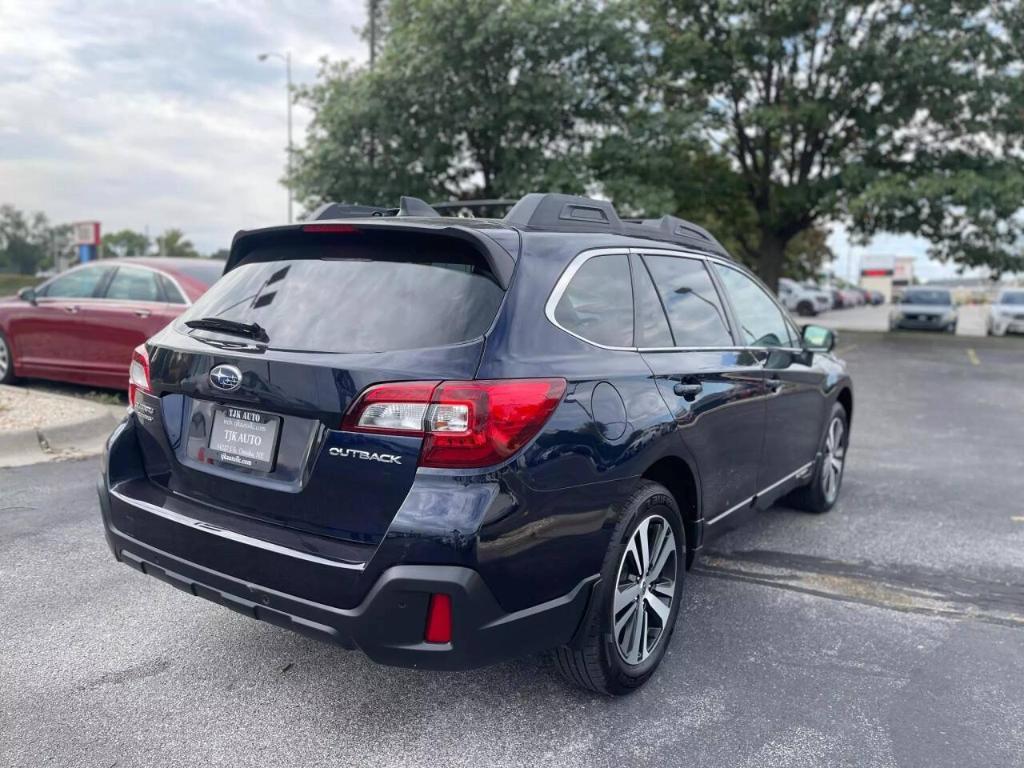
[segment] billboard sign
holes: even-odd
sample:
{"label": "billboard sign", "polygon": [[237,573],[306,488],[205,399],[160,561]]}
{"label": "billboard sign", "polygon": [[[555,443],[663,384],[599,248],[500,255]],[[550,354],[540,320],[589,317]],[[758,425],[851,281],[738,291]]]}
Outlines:
{"label": "billboard sign", "polygon": [[77,222],[72,225],[74,241],[76,245],[87,245],[98,246],[100,243],[100,222],[87,221],[89,222]]}

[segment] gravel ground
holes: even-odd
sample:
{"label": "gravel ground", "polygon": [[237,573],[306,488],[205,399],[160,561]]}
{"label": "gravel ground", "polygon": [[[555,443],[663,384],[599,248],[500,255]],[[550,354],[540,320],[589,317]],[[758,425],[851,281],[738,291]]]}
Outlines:
{"label": "gravel ground", "polygon": [[[626,699],[606,701],[566,686],[535,657],[463,674],[432,673],[375,666],[362,656],[264,625],[180,592],[114,562],[104,542],[93,487],[99,465],[92,459],[0,471],[0,766],[564,766],[893,767],[1020,768],[1024,763],[1024,459],[1024,359],[1015,340],[971,340],[933,335],[849,334],[842,341],[857,387],[852,446],[843,499],[831,513],[815,517],[778,507],[723,537],[689,575],[678,628],[664,664],[648,686]],[[941,609],[946,602],[964,609],[952,620]]]}
{"label": "gravel ground", "polygon": [[26,388],[0,386],[0,432],[9,431],[46,428],[79,420],[93,409],[90,405],[65,398],[53,397]]}

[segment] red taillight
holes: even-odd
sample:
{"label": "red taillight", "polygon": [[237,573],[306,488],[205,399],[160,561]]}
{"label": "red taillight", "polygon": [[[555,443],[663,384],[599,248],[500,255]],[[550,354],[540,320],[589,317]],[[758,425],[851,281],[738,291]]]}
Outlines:
{"label": "red taillight", "polygon": [[343,422],[342,428],[353,431],[424,436],[419,465],[438,468],[476,468],[497,464],[515,453],[535,436],[559,403],[566,387],[565,379],[511,379],[503,380],[388,383],[370,387],[352,404]]}
{"label": "red taillight", "polygon": [[132,354],[129,372],[129,405],[134,409],[136,404],[137,394],[140,391],[151,393],[150,372],[150,365],[146,346],[142,344],[135,348]]}
{"label": "red taillight", "polygon": [[452,642],[452,609],[451,596],[443,593],[431,594],[429,603],[424,638],[426,642],[442,644]]}

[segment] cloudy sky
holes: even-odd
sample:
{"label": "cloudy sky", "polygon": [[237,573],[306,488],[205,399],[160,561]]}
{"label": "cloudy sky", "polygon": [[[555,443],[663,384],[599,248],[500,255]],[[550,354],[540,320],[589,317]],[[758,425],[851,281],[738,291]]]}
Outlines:
{"label": "cloudy sky", "polygon": [[[365,60],[365,46],[355,30],[365,20],[363,0],[286,0],[279,2],[241,2],[69,0],[0,0],[0,202],[46,213],[54,222],[99,219],[105,231],[129,228],[156,234],[170,227],[181,227],[203,253],[227,246],[236,229],[282,222],[286,214],[286,192],[278,182],[283,173],[286,136],[284,65],[279,60],[256,61],[260,52],[291,50],[295,83],[315,80],[320,58]],[[840,277],[858,266],[860,254],[866,251],[921,256],[920,274],[933,277],[950,269],[927,263],[924,244],[911,238],[879,238],[866,249],[850,246],[840,229],[831,238]],[[301,141],[309,115],[297,107],[295,114],[295,140]]]}

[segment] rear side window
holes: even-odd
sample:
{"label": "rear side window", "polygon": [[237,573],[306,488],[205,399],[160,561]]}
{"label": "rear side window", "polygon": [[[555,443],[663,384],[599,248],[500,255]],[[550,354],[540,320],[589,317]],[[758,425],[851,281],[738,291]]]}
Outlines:
{"label": "rear side window", "polygon": [[554,311],[554,319],[562,328],[593,343],[614,347],[633,347],[633,306],[631,280],[626,254],[597,255],[587,259],[575,273],[559,299]]}
{"label": "rear side window", "polygon": [[161,274],[158,278],[161,284],[165,298],[168,303],[179,304],[185,304],[186,300],[181,291],[173,281],[166,276]]}
{"label": "rear side window", "polygon": [[504,293],[479,258],[456,241],[449,252],[434,239],[427,244],[412,242],[400,246],[349,248],[317,242],[254,250],[240,265],[225,275],[181,316],[176,327],[183,333],[200,333],[183,326],[183,321],[211,317],[262,326],[273,349],[331,352],[374,352],[442,346],[463,342],[482,336],[492,323]]}
{"label": "rear side window", "polygon": [[668,317],[676,347],[702,347],[731,346],[733,343],[720,299],[703,261],[693,258],[669,256],[643,256],[652,277]]}

